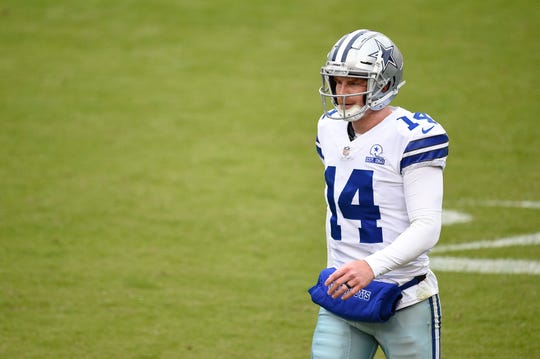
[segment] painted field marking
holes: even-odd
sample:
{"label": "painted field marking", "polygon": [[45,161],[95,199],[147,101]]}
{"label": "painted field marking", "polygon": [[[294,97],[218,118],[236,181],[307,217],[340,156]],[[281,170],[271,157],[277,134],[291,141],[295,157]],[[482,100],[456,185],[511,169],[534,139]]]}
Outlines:
{"label": "painted field marking", "polygon": [[540,209],[540,201],[519,201],[497,200],[461,200],[455,203],[463,205],[475,206],[494,207],[517,208]]}
{"label": "painted field marking", "polygon": [[472,220],[472,216],[468,214],[461,212],[452,210],[444,209],[443,208],[442,217],[442,224],[445,225],[451,225],[457,223],[464,223],[469,222]]}
{"label": "painted field marking", "polygon": [[434,270],[450,272],[467,272],[493,274],[517,274],[540,275],[540,262],[536,261],[505,259],[479,259],[463,257],[431,257],[431,266]]}
{"label": "painted field marking", "polygon": [[493,240],[484,240],[466,243],[442,245],[436,246],[431,253],[442,253],[467,250],[474,250],[486,248],[499,248],[513,246],[523,246],[536,245],[540,244],[540,232],[536,232],[538,233],[510,237]]}
{"label": "painted field marking", "polygon": [[[489,273],[498,274],[517,274],[540,275],[540,261],[528,260],[506,259],[484,259],[461,257],[431,256],[431,266],[434,270],[454,272]],[[523,246],[540,245],[540,232],[535,233],[491,240],[483,240],[466,243],[443,245],[436,246],[431,253],[440,254],[458,251],[474,250],[486,248],[500,248],[512,246]],[[460,201],[460,203],[477,206],[500,207],[517,208],[540,209],[540,202],[534,201],[500,201],[496,200],[476,201]],[[443,210],[443,225],[451,225],[457,223],[462,223],[472,221],[472,216],[462,212],[450,210]]]}

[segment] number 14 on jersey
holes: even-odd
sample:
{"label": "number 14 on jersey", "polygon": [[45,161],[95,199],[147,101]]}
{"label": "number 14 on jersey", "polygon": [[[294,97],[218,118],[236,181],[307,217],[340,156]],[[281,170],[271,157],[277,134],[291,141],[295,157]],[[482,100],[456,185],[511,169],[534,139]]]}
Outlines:
{"label": "number 14 on jersey", "polygon": [[327,199],[331,214],[330,223],[331,231],[331,235],[334,240],[341,240],[342,238],[341,217],[345,220],[357,220],[360,224],[358,231],[359,239],[360,243],[379,243],[383,242],[382,229],[377,226],[377,221],[381,218],[379,207],[374,203],[373,186],[373,171],[354,169],[340,194],[336,204],[335,197],[335,188],[336,166],[328,166],[325,171],[325,178],[327,186]]}

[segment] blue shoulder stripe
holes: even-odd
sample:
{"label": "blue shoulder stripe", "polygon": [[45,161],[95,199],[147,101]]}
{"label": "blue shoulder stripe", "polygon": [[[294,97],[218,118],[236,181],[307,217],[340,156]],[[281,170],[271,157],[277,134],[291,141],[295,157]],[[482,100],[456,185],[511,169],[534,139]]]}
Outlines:
{"label": "blue shoulder stripe", "polygon": [[440,145],[448,142],[448,138],[447,134],[441,134],[437,135],[412,141],[406,146],[404,153],[405,153],[428,147]]}
{"label": "blue shoulder stripe", "polygon": [[324,156],[322,152],[322,149],[318,146],[316,146],[316,149],[319,156],[322,160],[324,160]]}
{"label": "blue shoulder stripe", "polygon": [[330,116],[334,115],[333,114],[337,112],[337,110],[335,109],[330,109],[332,110],[323,113],[322,118],[329,118],[330,120]]}
{"label": "blue shoulder stripe", "polygon": [[448,146],[443,147],[429,151],[423,152],[403,158],[400,163],[400,169],[402,170],[406,167],[416,163],[424,162],[433,160],[441,158],[448,156]]}
{"label": "blue shoulder stripe", "polygon": [[317,136],[316,141],[316,150],[319,156],[322,160],[324,160],[324,156],[322,152],[322,148],[320,146],[319,140]]}

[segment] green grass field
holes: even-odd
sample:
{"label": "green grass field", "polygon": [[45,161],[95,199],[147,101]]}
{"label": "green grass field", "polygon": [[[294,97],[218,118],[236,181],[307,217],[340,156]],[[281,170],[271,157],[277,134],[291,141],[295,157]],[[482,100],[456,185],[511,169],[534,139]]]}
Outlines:
{"label": "green grass field", "polygon": [[[452,142],[445,177],[445,208],[471,215],[473,221],[445,226],[439,244],[452,245],[540,233],[540,127],[538,123],[540,70],[540,4],[536,1],[397,1],[379,2],[303,0],[248,1],[222,0],[3,1],[0,5],[0,358],[308,358],[317,310],[306,293],[325,263],[323,170],[314,148],[316,121],[322,109],[317,92],[320,81],[318,72],[332,43],[343,34],[357,28],[371,28],[387,33],[404,53],[406,85],[394,103],[415,111],[425,111],[445,126]],[[443,353],[445,358],[540,358],[540,275],[440,270],[439,275],[443,308]],[[437,255],[490,260],[506,258],[539,264],[539,241],[527,245],[459,251]]]}

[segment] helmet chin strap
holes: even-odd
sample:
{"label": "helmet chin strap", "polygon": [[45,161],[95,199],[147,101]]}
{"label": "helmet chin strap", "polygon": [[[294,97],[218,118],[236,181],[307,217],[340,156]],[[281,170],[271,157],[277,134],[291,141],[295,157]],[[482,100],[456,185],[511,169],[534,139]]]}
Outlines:
{"label": "helmet chin strap", "polygon": [[353,122],[361,118],[367,110],[369,106],[360,106],[355,104],[351,108],[347,109],[342,109],[341,106],[337,106],[336,108],[342,119],[349,122]]}

